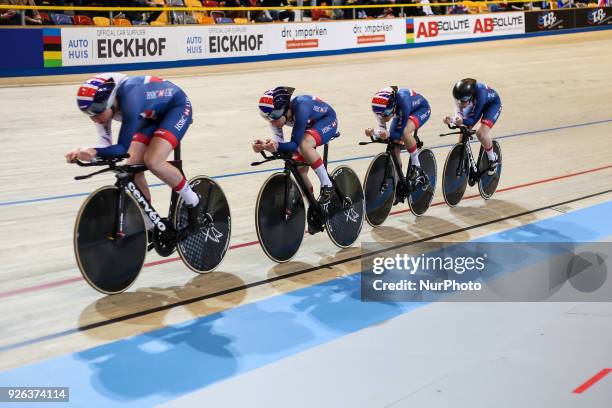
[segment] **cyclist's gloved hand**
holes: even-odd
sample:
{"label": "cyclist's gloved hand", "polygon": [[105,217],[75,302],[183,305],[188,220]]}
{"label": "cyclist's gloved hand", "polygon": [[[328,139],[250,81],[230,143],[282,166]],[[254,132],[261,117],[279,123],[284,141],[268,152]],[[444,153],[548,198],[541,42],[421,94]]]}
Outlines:
{"label": "cyclist's gloved hand", "polygon": [[278,148],[278,142],[268,139],[263,146],[263,149],[269,152],[273,153],[277,152]]}
{"label": "cyclist's gloved hand", "polygon": [[81,161],[86,161],[88,162],[92,161],[95,156],[96,158],[96,150],[93,148],[77,148],[65,154],[66,161],[69,163],[74,163],[77,159]]}
{"label": "cyclist's gloved hand", "polygon": [[264,150],[264,143],[262,140],[258,139],[257,139],[253,142],[252,147],[252,148],[255,153],[259,153]]}
{"label": "cyclist's gloved hand", "polygon": [[374,139],[380,139],[384,140],[388,139],[389,136],[388,130],[378,129],[373,131]]}

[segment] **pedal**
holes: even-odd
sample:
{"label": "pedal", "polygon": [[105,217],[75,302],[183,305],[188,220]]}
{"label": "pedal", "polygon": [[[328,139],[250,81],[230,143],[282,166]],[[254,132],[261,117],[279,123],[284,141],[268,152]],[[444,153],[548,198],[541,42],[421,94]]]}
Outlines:
{"label": "pedal", "polygon": [[487,175],[490,176],[492,176],[496,174],[497,173],[497,169],[499,165],[499,161],[497,158],[496,160],[489,162],[489,167],[487,171]]}
{"label": "pedal", "polygon": [[406,198],[407,198],[407,193],[405,184],[400,180],[398,180],[396,187],[395,199],[394,200],[393,206],[394,206],[400,203],[404,203]]}
{"label": "pedal", "polygon": [[161,218],[166,227],[164,232],[156,228],[150,231],[150,239],[148,247],[149,252],[153,247],[158,254],[163,257],[170,256],[174,251],[176,247],[176,232],[169,219],[167,218]]}
{"label": "pedal", "polygon": [[313,235],[324,230],[323,225],[323,224],[318,218],[315,213],[315,210],[313,206],[309,206],[308,211],[307,209],[307,214],[308,234]]}
{"label": "pedal", "polygon": [[406,199],[406,197],[405,195],[401,195],[396,193],[396,194],[393,205],[394,206],[400,203],[404,203]]}

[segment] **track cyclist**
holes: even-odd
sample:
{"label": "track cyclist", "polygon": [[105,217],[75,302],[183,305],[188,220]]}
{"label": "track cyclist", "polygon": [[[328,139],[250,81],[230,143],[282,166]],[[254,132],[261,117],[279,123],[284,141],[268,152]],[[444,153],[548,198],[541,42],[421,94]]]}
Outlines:
{"label": "track cyclist", "polygon": [[[394,141],[399,141],[405,145],[410,155],[410,166],[407,173],[407,179],[415,185],[426,183],[426,179],[420,167],[418,146],[414,133],[427,122],[431,114],[431,110],[428,102],[423,96],[412,90],[403,88],[399,89],[395,86],[389,86],[378,91],[372,98],[371,107],[377,121],[377,129],[366,128],[365,133],[367,137],[385,139],[389,138]],[[408,193],[405,186],[399,181],[394,205],[405,200]],[[401,148],[399,144],[394,152],[400,164],[401,162],[400,152]],[[392,119],[390,130],[387,131],[386,124]]]}
{"label": "track cyclist", "polygon": [[456,110],[453,118],[447,116],[443,118],[443,122],[448,125],[453,124],[457,126],[463,125],[472,128],[479,120],[481,124],[475,134],[482,145],[487,155],[490,164],[487,173],[490,177],[495,174],[499,163],[498,158],[493,148],[493,144],[489,132],[498,119],[501,113],[502,107],[501,99],[496,91],[485,84],[478,82],[474,79],[470,78],[466,78],[457,82],[454,86],[452,92],[455,103]]}
{"label": "track cyclist", "polygon": [[[129,153],[128,164],[145,164],[150,171],[179,194],[188,208],[190,230],[196,230],[201,211],[200,198],[193,190],[182,173],[165,160],[178,145],[192,122],[192,105],[184,91],[175,84],[155,76],[129,76],[119,73],[103,73],[89,79],[79,87],[77,94],[77,104],[79,109],[91,118],[98,132],[99,140],[96,146],[75,148],[64,156],[69,164],[75,160],[90,161],[95,158],[109,159]],[[149,189],[143,171],[135,175],[135,181],[140,190],[151,200]],[[113,119],[121,123],[117,144],[112,144],[112,134],[111,125]],[[153,223],[144,216],[147,229],[153,229]]]}
{"label": "track cyclist", "polygon": [[[254,141],[252,147],[253,151],[257,153],[263,151],[295,154],[297,160],[303,160],[310,165],[319,179],[321,187],[318,201],[322,208],[329,212],[329,206],[334,189],[326,168],[321,157],[315,147],[327,144],[337,133],[338,123],[335,112],[332,107],[315,96],[307,95],[300,95],[293,97],[294,88],[279,86],[264,93],[259,99],[258,108],[260,115],[269,122],[273,137],[264,141],[259,139]],[[308,167],[301,167],[300,172],[308,188],[313,192],[313,187],[307,175]],[[292,126],[291,140],[284,142],[283,125]],[[309,222],[308,230],[310,234],[322,231],[320,227]]]}

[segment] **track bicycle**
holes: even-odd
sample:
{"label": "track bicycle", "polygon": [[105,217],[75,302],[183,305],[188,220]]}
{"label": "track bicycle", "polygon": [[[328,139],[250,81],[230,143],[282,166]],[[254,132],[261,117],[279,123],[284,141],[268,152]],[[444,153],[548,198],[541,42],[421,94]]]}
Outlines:
{"label": "track bicycle", "polygon": [[474,138],[476,131],[463,125],[459,126],[449,125],[448,128],[456,131],[439,135],[442,137],[450,135],[461,135],[460,141],[453,146],[446,159],[444,168],[442,184],[444,200],[450,207],[454,207],[460,202],[463,197],[468,184],[472,186],[478,183],[478,187],[481,197],[486,200],[490,199],[496,191],[500,179],[502,168],[502,159],[501,148],[498,142],[494,140],[493,145],[494,150],[498,158],[498,164],[494,174],[489,176],[488,172],[491,164],[481,144],[477,160],[474,159],[470,143]]}
{"label": "track bicycle", "polygon": [[[364,196],[362,186],[355,172],[348,166],[338,166],[330,175],[334,190],[328,206],[324,208],[318,203],[313,194],[307,187],[299,171],[300,167],[309,166],[308,163],[294,159],[291,154],[271,153],[260,152],[265,159],[251,164],[255,166],[277,160],[284,160],[284,170],[271,175],[263,184],[258,194],[255,213],[256,231],[262,248],[268,257],[275,262],[287,262],[296,254],[300,247],[304,236],[306,218],[310,225],[317,225],[319,231],[325,230],[334,244],[342,248],[350,247],[357,239],[363,226]],[[328,144],[324,148],[324,164],[327,169]],[[309,210],[305,211],[304,196],[309,204]]]}
{"label": "track bicycle", "polygon": [[[130,155],[125,154],[111,159],[96,159],[89,162],[76,161],[80,167],[105,166],[105,168],[87,175],[77,176],[75,180],[81,180],[107,172],[114,172],[116,179],[115,185],[101,187],[90,194],[82,205],[77,216],[74,229],[74,249],[78,266],[85,280],[95,289],[104,294],[115,294],[125,291],[134,283],[144,264],[146,253],[154,248],[161,257],[168,257],[176,250],[185,264],[196,273],[210,272],[221,263],[228,248],[231,231],[231,219],[229,206],[224,193],[215,181],[205,176],[196,176],[189,181],[192,188],[204,203],[203,210],[197,220],[197,225],[189,225],[189,210],[175,191],[171,193],[168,217],[162,217],[140,190],[134,181],[135,175],[147,170],[144,164],[118,164]],[[175,160],[168,161],[182,172],[179,147],[175,151]],[[155,227],[147,233],[143,216],[148,218]]]}
{"label": "track bicycle", "polygon": [[429,149],[421,149],[423,145],[415,130],[415,137],[419,150],[420,174],[414,180],[408,179],[411,163],[410,159],[405,176],[402,170],[401,164],[394,152],[398,147],[402,150],[406,150],[405,146],[397,141],[393,141],[389,139],[373,139],[369,142],[359,142],[359,145],[366,145],[374,143],[386,144],[386,151],[375,156],[369,166],[364,179],[364,186],[366,213],[366,219],[369,224],[374,227],[381,225],[387,218],[395,202],[402,201],[407,197],[409,206],[414,215],[421,216],[429,209],[434,196],[437,179],[437,168],[434,153]]}

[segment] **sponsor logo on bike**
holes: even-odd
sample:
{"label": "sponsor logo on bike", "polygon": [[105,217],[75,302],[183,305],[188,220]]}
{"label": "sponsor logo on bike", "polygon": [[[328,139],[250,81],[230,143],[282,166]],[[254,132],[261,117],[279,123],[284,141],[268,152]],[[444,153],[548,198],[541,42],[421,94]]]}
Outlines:
{"label": "sponsor logo on bike", "polygon": [[137,201],[140,205],[148,218],[152,221],[157,228],[162,232],[166,230],[166,226],[163,222],[161,218],[154,210],[149,204],[145,198],[140,191],[133,182],[130,181],[127,185],[128,190]]}
{"label": "sponsor logo on bike", "polygon": [[354,223],[356,223],[358,222],[360,218],[359,213],[356,212],[353,207],[350,208],[344,211],[344,213],[346,217],[345,221],[350,221]]}
{"label": "sponsor logo on bike", "polygon": [[216,243],[220,243],[220,239],[224,236],[222,232],[221,232],[212,225],[206,228],[201,228],[200,230],[204,237],[204,242],[208,242],[209,239],[214,242]]}

